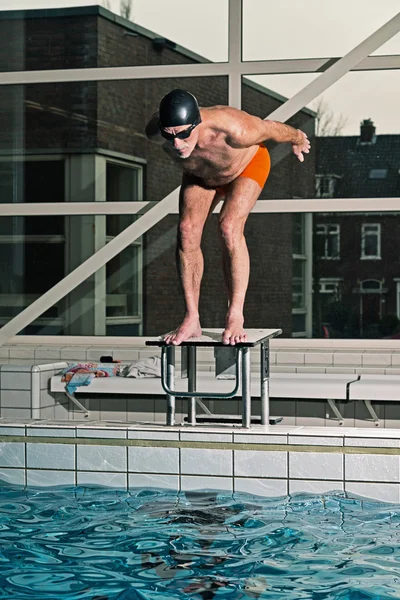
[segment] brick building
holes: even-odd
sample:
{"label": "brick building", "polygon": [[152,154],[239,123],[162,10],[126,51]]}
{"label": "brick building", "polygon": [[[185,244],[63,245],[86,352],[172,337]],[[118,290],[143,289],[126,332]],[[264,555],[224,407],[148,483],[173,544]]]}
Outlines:
{"label": "brick building", "polygon": [[[149,143],[144,135],[144,126],[164,94],[174,87],[183,87],[192,92],[203,106],[228,103],[228,77],[216,77],[56,83],[3,87],[0,92],[0,174],[3,202],[47,202],[160,200],[180,184],[180,171],[159,146]],[[183,304],[175,264],[176,215],[170,215],[146,233],[143,240],[133,244],[34,323],[25,333],[92,335],[97,334],[130,335],[139,333],[154,335],[174,327],[182,316]],[[195,63],[205,59],[99,7],[1,12],[0,17],[0,70],[29,70]],[[3,274],[1,319],[5,322],[25,305],[40,295],[126,227],[135,218],[128,216],[89,216],[85,217],[28,217],[1,224],[0,235],[14,237],[13,243],[4,243],[0,267]],[[255,214],[249,216],[246,232],[252,266],[245,312],[246,327],[283,327],[285,337],[292,335],[292,216],[285,214]],[[301,165],[286,146],[269,146],[272,157],[272,172],[260,198],[292,198],[313,197],[315,182],[315,157],[314,150]],[[221,293],[222,275],[216,215],[206,225],[203,245],[205,264],[201,301],[202,326],[223,327],[227,298]],[[263,118],[283,103],[284,98],[245,79],[243,86],[243,109]],[[305,108],[289,122],[313,135],[315,114]],[[304,332],[305,308],[296,315],[296,329]],[[18,242],[21,235],[27,236],[23,245]]]}
{"label": "brick building", "polygon": [[[335,337],[383,337],[395,334],[399,327],[400,311],[400,224],[399,213],[375,213],[350,213],[320,214],[316,216],[314,234],[314,317],[319,331],[321,323],[325,323]],[[359,136],[322,137],[317,139],[317,196],[327,198],[361,198],[398,197],[400,193],[400,135],[378,135],[371,120],[367,119],[362,122]]]}

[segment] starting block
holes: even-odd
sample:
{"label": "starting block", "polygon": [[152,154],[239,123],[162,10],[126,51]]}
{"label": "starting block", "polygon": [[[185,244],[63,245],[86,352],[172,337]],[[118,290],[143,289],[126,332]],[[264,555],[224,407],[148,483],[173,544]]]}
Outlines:
{"label": "starting block", "polygon": [[[175,425],[175,397],[188,398],[189,402],[188,422],[193,425],[198,422],[233,422],[238,421],[238,417],[232,417],[213,415],[200,399],[205,398],[233,398],[241,389],[242,401],[242,414],[241,419],[243,428],[250,428],[251,422],[260,422],[264,425],[278,423],[282,418],[269,419],[269,378],[270,374],[269,355],[269,340],[283,333],[281,329],[246,329],[247,341],[233,346],[222,344],[222,337],[223,329],[208,329],[203,331],[202,336],[183,341],[179,347],[184,348],[187,353],[187,368],[188,390],[175,392],[175,354],[176,346],[166,344],[163,339],[146,341],[146,346],[156,346],[161,347],[161,384],[167,396],[167,425]],[[196,351],[198,347],[214,347],[216,356],[222,356],[224,350],[228,352],[224,367],[230,379],[231,372],[230,367],[235,367],[234,388],[229,392],[205,392],[197,391],[196,378]],[[260,373],[261,417],[257,419],[251,416],[251,375],[250,348],[260,345]],[[196,414],[196,403],[207,413],[198,418]]]}

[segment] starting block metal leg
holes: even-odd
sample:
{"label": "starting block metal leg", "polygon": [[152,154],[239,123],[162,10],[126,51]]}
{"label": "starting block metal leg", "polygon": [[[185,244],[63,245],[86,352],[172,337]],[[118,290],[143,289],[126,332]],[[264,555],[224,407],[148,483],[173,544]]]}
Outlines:
{"label": "starting block metal leg", "polygon": [[[196,351],[197,350],[196,346],[190,346],[187,348],[188,352],[187,356],[188,358],[188,392],[196,392],[196,370],[197,368]],[[192,425],[196,425],[196,397],[191,397],[189,400],[188,422]]]}
{"label": "starting block metal leg", "polygon": [[[167,366],[166,379],[169,389],[172,390],[174,389],[175,377],[175,347],[171,346],[166,347],[162,348],[162,353],[166,352],[167,360]],[[167,394],[167,407],[166,424],[170,426],[175,425],[175,396]]]}
{"label": "starting block metal leg", "polygon": [[260,359],[261,391],[261,425],[269,425],[269,367],[270,363],[269,356],[269,339],[265,342],[261,343],[260,347],[261,355]]}
{"label": "starting block metal leg", "polygon": [[251,422],[251,373],[250,350],[248,347],[240,349],[237,355],[237,360],[241,361],[242,381],[242,427],[246,428],[250,428]]}

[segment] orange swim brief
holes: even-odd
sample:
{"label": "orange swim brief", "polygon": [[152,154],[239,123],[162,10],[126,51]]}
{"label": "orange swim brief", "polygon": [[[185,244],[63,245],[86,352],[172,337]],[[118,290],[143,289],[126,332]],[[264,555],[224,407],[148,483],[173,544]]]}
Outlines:
{"label": "orange swim brief", "polygon": [[[269,174],[271,166],[271,161],[269,153],[266,147],[261,143],[256,153],[244,170],[238,177],[246,177],[252,179],[258,183],[261,188],[264,186]],[[225,195],[230,183],[217,188],[217,192],[223,195]]]}

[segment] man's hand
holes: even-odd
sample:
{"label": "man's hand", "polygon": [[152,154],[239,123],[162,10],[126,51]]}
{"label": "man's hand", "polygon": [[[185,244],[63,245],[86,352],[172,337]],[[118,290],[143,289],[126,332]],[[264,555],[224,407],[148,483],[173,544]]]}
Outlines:
{"label": "man's hand", "polygon": [[310,150],[310,142],[306,134],[302,130],[297,130],[299,135],[299,140],[292,144],[293,152],[302,163],[304,159],[303,153],[308,154]]}

